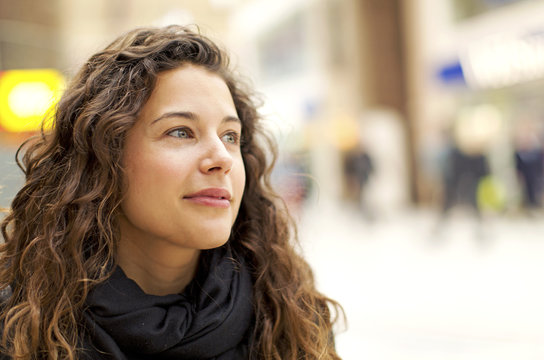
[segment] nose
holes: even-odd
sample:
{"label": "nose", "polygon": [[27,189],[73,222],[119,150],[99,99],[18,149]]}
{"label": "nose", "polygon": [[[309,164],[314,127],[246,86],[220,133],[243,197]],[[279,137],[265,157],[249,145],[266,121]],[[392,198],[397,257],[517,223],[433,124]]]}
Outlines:
{"label": "nose", "polygon": [[223,142],[218,138],[208,140],[204,144],[205,148],[204,151],[204,155],[200,167],[201,172],[208,174],[213,173],[221,173],[228,174],[231,169],[233,164],[233,160],[232,156],[228,150]]}

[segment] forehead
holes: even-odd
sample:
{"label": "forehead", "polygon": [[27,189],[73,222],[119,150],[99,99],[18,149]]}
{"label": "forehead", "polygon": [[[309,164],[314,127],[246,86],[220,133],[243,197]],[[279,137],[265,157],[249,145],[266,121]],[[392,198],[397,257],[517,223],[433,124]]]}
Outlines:
{"label": "forehead", "polygon": [[159,116],[165,112],[186,111],[219,112],[225,115],[236,117],[237,113],[231,93],[225,81],[218,73],[207,70],[203,67],[187,64],[174,69],[164,71],[158,74],[154,87],[149,97],[140,110],[140,117]]}
{"label": "forehead", "polygon": [[166,92],[175,90],[189,94],[194,94],[198,95],[205,91],[227,92],[230,97],[230,91],[224,79],[219,73],[211,71],[201,66],[190,64],[184,64],[176,68],[160,72],[157,76],[152,93],[161,91]]}

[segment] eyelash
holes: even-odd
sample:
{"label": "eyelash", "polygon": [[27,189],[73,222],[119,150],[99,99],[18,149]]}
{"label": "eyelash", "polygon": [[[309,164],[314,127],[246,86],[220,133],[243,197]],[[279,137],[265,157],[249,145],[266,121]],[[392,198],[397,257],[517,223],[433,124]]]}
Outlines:
{"label": "eyelash", "polygon": [[[184,127],[179,127],[181,128],[176,128],[171,130],[167,132],[167,135],[177,138],[183,139],[188,138],[192,138],[194,137],[193,133],[190,128]],[[234,131],[230,131],[221,136],[221,138],[222,138],[226,136],[232,136],[234,141],[230,142],[226,142],[235,145],[240,145],[241,143],[241,136],[238,132]],[[178,136],[172,134],[177,133],[178,133],[182,131],[186,133],[186,137]]]}

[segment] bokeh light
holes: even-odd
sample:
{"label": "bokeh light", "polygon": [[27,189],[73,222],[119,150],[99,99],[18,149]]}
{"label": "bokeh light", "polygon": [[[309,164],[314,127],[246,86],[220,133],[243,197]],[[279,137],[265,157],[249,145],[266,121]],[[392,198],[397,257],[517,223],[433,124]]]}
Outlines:
{"label": "bokeh light", "polygon": [[32,132],[40,129],[43,122],[46,129],[51,126],[51,122],[45,120],[50,111],[58,101],[64,87],[64,76],[59,72],[52,69],[32,69],[30,70],[11,70],[3,72],[0,77],[0,127],[5,131],[18,133],[21,132]]}

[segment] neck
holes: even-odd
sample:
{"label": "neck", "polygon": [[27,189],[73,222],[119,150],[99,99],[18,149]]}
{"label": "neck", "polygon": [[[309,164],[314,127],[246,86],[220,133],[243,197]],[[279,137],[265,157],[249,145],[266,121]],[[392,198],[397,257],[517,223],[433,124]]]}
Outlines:
{"label": "neck", "polygon": [[161,248],[155,242],[153,248],[145,245],[153,242],[145,242],[125,241],[121,236],[117,255],[118,263],[128,277],[136,282],[145,293],[152,295],[165,295],[179,293],[188,285],[195,275],[201,250],[189,249],[181,249],[177,247],[172,248],[166,244]]}

